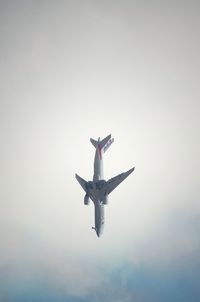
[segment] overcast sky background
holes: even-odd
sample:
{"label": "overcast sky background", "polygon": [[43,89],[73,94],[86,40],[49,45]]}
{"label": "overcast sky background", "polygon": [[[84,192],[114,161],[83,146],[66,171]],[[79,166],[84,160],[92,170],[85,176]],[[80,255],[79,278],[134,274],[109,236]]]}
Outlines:
{"label": "overcast sky background", "polygon": [[[199,195],[200,163],[199,119],[200,113],[199,62],[200,44],[200,1],[91,1],[1,1],[0,6],[0,124],[1,143],[0,154],[1,176],[0,208],[0,301],[6,302],[31,301],[69,302],[104,301],[146,302],[161,301],[200,301],[200,281],[200,206]],[[94,211],[93,204],[86,208],[83,203],[84,193],[74,177],[75,172],[87,180],[93,179],[94,146],[89,142],[90,138],[104,137],[111,133],[116,140],[104,156],[104,170],[106,180],[135,166],[135,171],[110,195],[109,204],[106,208],[104,234],[99,239],[91,228],[94,224]]]}

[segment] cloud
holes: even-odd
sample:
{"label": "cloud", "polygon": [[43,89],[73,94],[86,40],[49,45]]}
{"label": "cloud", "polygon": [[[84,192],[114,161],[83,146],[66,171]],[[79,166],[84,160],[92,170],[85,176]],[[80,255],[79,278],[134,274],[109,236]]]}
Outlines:
{"label": "cloud", "polygon": [[[94,301],[151,301],[185,299],[196,301],[199,294],[197,283],[199,279],[199,169],[199,123],[198,40],[199,17],[196,3],[156,4],[150,7],[146,2],[139,4],[113,1],[97,3],[89,1],[85,4],[66,1],[33,3],[21,1],[18,5],[1,3],[1,52],[2,58],[0,99],[1,103],[0,120],[1,148],[0,245],[1,298],[9,302],[26,301],[28,296],[37,301],[51,300]],[[94,223],[93,205],[84,208],[82,190],[74,177],[75,172],[88,180],[92,178],[94,149],[89,141],[90,137],[106,136],[110,132],[115,138],[115,142],[106,154],[104,167],[106,179],[136,166],[134,173],[112,193],[105,211],[105,232],[99,240],[91,229]]]}
{"label": "cloud", "polygon": [[46,280],[31,280],[31,282],[25,280],[21,283],[16,281],[9,290],[1,285],[1,294],[5,293],[6,301],[27,301],[28,297],[31,297],[32,301],[63,301],[78,302],[93,301],[98,302],[103,300],[106,301],[137,301],[170,301],[175,301],[179,300],[186,301],[190,299],[195,302],[199,300],[199,285],[198,287],[199,269],[195,266],[190,266],[190,269],[186,268],[177,270],[155,272],[154,270],[148,269],[146,266],[134,267],[131,263],[125,262],[120,265],[113,267],[111,271],[108,269],[104,270],[104,279],[95,286],[96,287],[91,286],[89,291],[82,296],[70,295],[64,291],[62,287],[55,287],[55,282],[50,286],[44,282]]}

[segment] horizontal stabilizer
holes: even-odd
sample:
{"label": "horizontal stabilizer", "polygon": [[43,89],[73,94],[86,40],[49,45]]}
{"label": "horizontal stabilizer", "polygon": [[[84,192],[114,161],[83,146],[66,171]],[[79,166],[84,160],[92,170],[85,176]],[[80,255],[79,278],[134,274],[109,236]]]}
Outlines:
{"label": "horizontal stabilizer", "polygon": [[77,174],[75,174],[75,176],[77,180],[85,192],[87,191],[86,187],[87,181],[86,181]]}
{"label": "horizontal stabilizer", "polygon": [[99,150],[103,150],[105,152],[113,142],[114,140],[115,139],[111,139],[111,135],[108,135],[107,137],[102,140],[100,140],[100,137],[98,141],[94,140],[95,139],[90,138],[90,140],[94,147],[97,148],[98,146]]}
{"label": "horizontal stabilizer", "polygon": [[96,149],[97,145],[98,147],[98,141],[94,140],[95,139],[90,138],[90,141]]}
{"label": "horizontal stabilizer", "polygon": [[114,141],[114,138],[111,138],[105,145],[103,148],[104,154],[107,150],[111,145]]}
{"label": "horizontal stabilizer", "polygon": [[111,135],[108,135],[107,137],[100,141],[100,147],[101,149],[105,147],[105,146],[109,141],[111,139]]}

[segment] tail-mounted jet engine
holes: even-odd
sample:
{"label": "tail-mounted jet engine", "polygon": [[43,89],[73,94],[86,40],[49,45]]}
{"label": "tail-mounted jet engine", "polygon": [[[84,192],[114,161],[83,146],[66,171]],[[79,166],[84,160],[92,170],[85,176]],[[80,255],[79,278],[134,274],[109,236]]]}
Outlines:
{"label": "tail-mounted jet engine", "polygon": [[84,198],[84,203],[85,205],[89,205],[90,200],[89,199],[89,195],[86,194]]}

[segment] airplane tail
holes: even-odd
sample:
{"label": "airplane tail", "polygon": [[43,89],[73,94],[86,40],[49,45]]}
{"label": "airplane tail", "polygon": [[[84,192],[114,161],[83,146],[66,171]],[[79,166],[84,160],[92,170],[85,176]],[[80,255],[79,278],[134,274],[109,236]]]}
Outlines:
{"label": "airplane tail", "polygon": [[107,137],[100,141],[100,139],[97,141],[91,138],[90,140],[94,147],[97,148],[97,147],[105,153],[106,151],[114,141],[114,138],[111,138],[111,135],[108,135]]}

